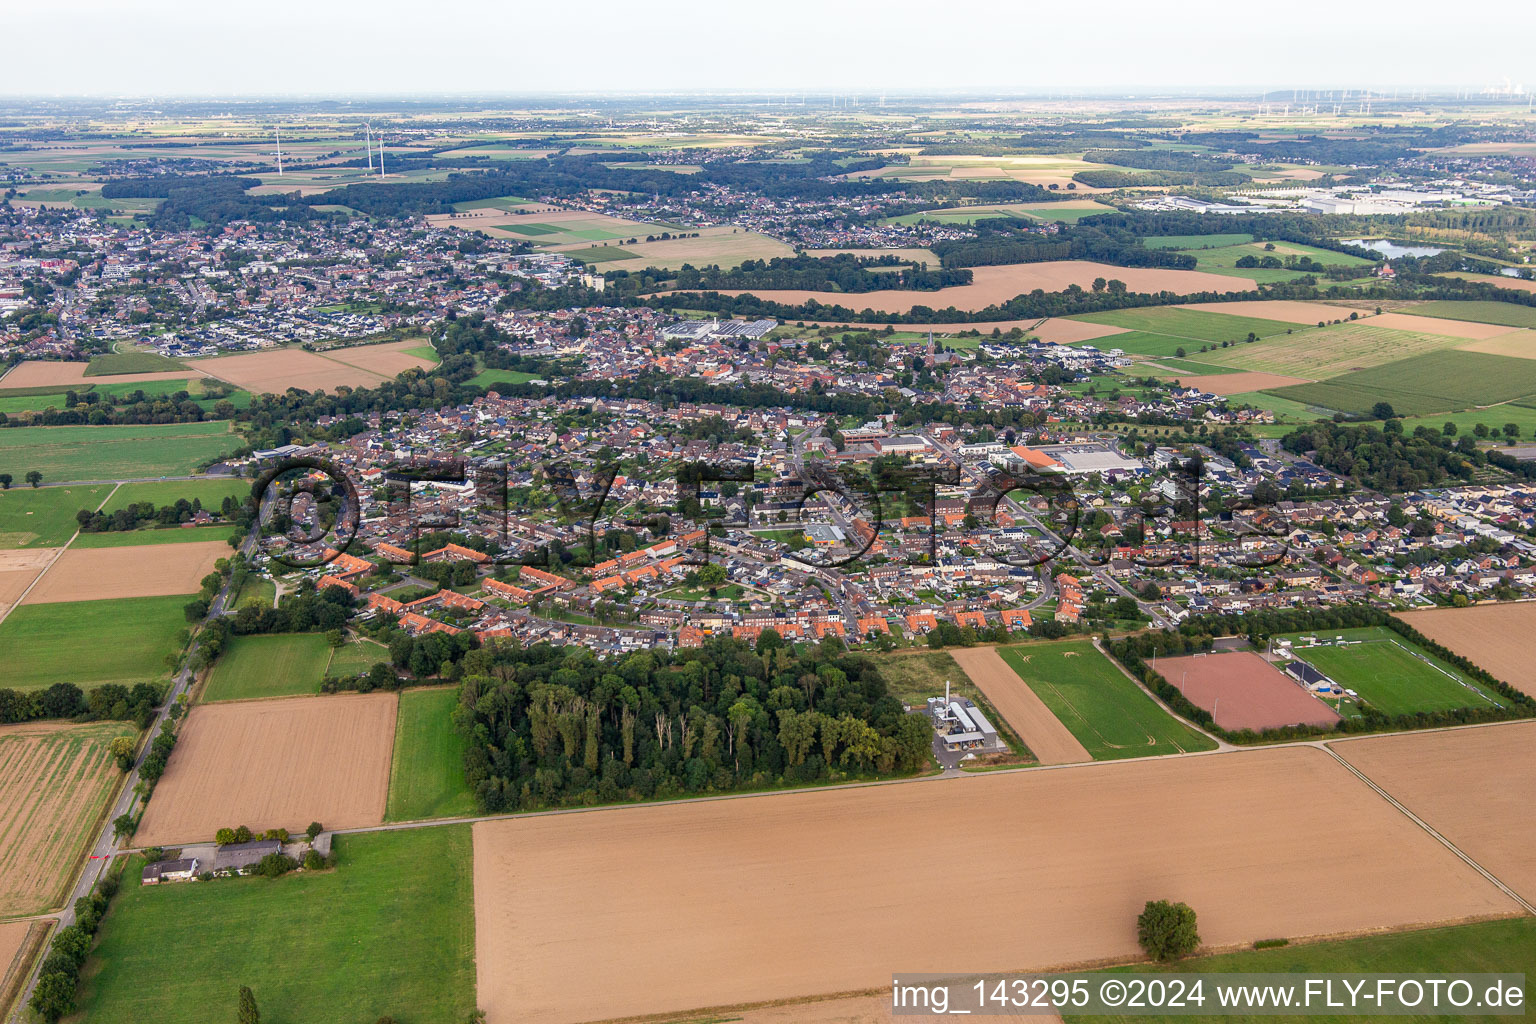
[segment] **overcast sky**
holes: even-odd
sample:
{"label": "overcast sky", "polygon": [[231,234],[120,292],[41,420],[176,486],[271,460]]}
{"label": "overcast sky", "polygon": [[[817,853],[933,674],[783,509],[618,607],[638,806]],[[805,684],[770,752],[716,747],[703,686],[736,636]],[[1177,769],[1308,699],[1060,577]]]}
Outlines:
{"label": "overcast sky", "polygon": [[1461,5],[1411,0],[1384,3],[1262,4],[1247,0],[1032,2],[1025,0],[885,0],[876,4],[852,0],[652,0],[412,0],[271,0],[254,4],[211,0],[59,0],[1,5],[0,94],[140,95],[520,93],[650,90],[918,91],[953,88],[1027,92],[1100,89],[1481,86],[1510,81],[1536,89],[1536,1],[1489,0]]}

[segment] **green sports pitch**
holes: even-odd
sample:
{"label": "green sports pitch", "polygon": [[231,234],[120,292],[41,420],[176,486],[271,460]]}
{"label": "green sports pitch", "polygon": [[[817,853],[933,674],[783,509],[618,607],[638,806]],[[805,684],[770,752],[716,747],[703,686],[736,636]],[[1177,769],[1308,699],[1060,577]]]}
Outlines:
{"label": "green sports pitch", "polygon": [[1086,640],[998,648],[999,655],[1021,677],[1097,761],[1215,749],[1215,742],[1175,719]]}
{"label": "green sports pitch", "polygon": [[[1341,686],[1354,691],[1381,712],[1391,715],[1492,707],[1502,703],[1497,694],[1487,690],[1459,670],[1383,626],[1341,630],[1320,630],[1313,634],[1291,634],[1276,639],[1290,639],[1293,644],[1293,657],[1309,664]],[[1306,646],[1300,642],[1303,635],[1316,635],[1322,646]]]}

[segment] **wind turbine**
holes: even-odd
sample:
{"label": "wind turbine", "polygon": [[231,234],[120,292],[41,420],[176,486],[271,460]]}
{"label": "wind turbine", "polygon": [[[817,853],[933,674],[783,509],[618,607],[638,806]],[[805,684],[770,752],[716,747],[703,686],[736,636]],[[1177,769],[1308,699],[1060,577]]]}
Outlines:
{"label": "wind turbine", "polygon": [[278,175],[283,176],[280,136],[280,126],[274,125],[276,141],[276,152]]}
{"label": "wind turbine", "polygon": [[370,175],[373,169],[373,157],[371,127],[371,123],[365,123],[365,148],[367,155],[367,168]]}
{"label": "wind turbine", "polygon": [[381,178],[385,177],[384,164],[384,145],[381,131],[378,137],[379,155],[379,173]]}

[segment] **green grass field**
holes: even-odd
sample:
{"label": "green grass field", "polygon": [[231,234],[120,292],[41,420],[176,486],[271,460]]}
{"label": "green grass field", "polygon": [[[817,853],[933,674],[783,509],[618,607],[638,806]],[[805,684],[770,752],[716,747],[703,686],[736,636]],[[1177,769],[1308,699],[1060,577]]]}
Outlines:
{"label": "green grass field", "polygon": [[1184,342],[1194,341],[1196,350],[1201,343],[1244,340],[1251,332],[1260,338],[1284,333],[1291,325],[1270,320],[1171,307],[1156,307],[1144,309],[1129,309],[1073,316],[1066,319],[1122,327],[1161,336],[1177,338]]}
{"label": "green grass field", "polygon": [[270,608],[274,606],[276,595],[276,586],[270,579],[252,575],[247,577],[233,603],[236,609],[248,606]]}
{"label": "green grass field", "polygon": [[23,486],[0,491],[0,549],[13,548],[57,547],[66,543],[79,527],[74,516],[82,508],[96,509],[112,489],[111,485],[30,488]]}
{"label": "green grass field", "polygon": [[206,702],[318,693],[332,652],[322,633],[236,636],[212,668],[202,699]]}
{"label": "green grass field", "polygon": [[1273,390],[1280,397],[1348,412],[1368,412],[1376,401],[1388,401],[1396,412],[1417,415],[1496,404],[1536,395],[1536,360],[1445,349],[1338,376],[1319,383],[1292,386]]}
{"label": "green grass field", "polygon": [[1087,641],[997,648],[1002,657],[1097,760],[1104,760],[1215,749],[1215,742],[1178,722]]}
{"label": "green grass field", "polygon": [[200,500],[204,508],[215,510],[220,508],[224,497],[229,496],[242,500],[251,494],[251,481],[230,477],[211,477],[199,480],[134,482],[121,484],[104,507],[104,511],[111,512],[135,503],[148,502],[158,507],[175,503],[178,499]]}
{"label": "green grass field", "polygon": [[[1341,635],[1348,640],[1365,641],[1350,647],[1294,647],[1295,658],[1307,662],[1345,688],[1355,690],[1376,708],[1389,715],[1495,705],[1500,702],[1497,695],[1488,693],[1463,673],[1392,631],[1382,627],[1315,631],[1321,640]],[[1295,643],[1302,634],[1290,634],[1287,638]]]}
{"label": "green grass field", "polygon": [[531,201],[511,196],[505,196],[486,199],[467,201],[456,203],[452,206],[455,212],[461,212],[484,209],[512,210],[522,205],[526,205]]}
{"label": "green grass field", "polygon": [[458,701],[458,688],[434,688],[401,692],[386,815],[386,821],[402,821],[470,815],[476,813],[477,805],[466,781],[463,760],[466,744],[452,725],[451,714]]}
{"label": "green grass field", "polygon": [[1396,311],[1406,314],[1503,325],[1513,328],[1536,328],[1536,307],[1491,301],[1433,301],[1402,308]]}
{"label": "green grass field", "polygon": [[1520,437],[1526,440],[1536,436],[1536,409],[1524,404],[1509,403],[1482,409],[1474,409],[1442,414],[1403,418],[1404,431],[1411,434],[1417,426],[1424,425],[1441,431],[1445,423],[1452,422],[1457,426],[1458,432],[1471,432],[1480,421],[1495,431],[1501,431],[1506,423],[1515,423],[1520,430]]}
{"label": "green grass field", "polygon": [[516,234],[537,237],[562,233],[560,229],[550,225],[537,223],[529,223],[527,224],[510,224],[494,225],[500,230]]}
{"label": "green grass field", "polygon": [[355,675],[368,670],[376,663],[390,661],[390,654],[388,648],[372,641],[358,638],[350,640],[341,647],[332,649],[331,655],[326,674],[337,676]]}
{"label": "green grass field", "polygon": [[389,1014],[405,1024],[459,1024],[475,1007],[474,923],[471,832],[468,826],[441,827],[336,837],[337,869],[291,874],[275,880],[256,877],[147,887],[138,884],[138,859],[131,861],[123,888],[99,932],[99,944],[83,973],[80,1021],[102,1024],[137,1021],[161,1024],[193,1024],[234,1019],[238,987],[253,989],[264,1024],[360,1024]]}
{"label": "green grass field", "polygon": [[[1526,917],[1303,944],[1263,950],[1250,950],[1185,960],[1174,965],[1146,964],[1119,969],[1115,972],[1232,973],[1236,972],[1310,974],[1322,972],[1396,973],[1432,976],[1449,972],[1488,973],[1510,972],[1536,974],[1536,918]],[[1338,1015],[1276,1016],[1223,1014],[1220,1019],[1231,1024],[1253,1024],[1304,1021],[1314,1024],[1337,1024],[1384,1019],[1379,1017]],[[1147,1017],[1065,1014],[1063,1024],[1133,1024]],[[1471,1014],[1447,1019],[1462,1024],[1498,1024],[1514,1017]]]}
{"label": "green grass field", "polygon": [[106,682],[130,684],[167,677],[166,656],[176,652],[176,636],[186,625],[183,609],[191,595],[183,596],[129,598],[17,606],[0,625],[0,650],[7,652],[0,662],[0,686],[26,690],[42,689],[58,682],[69,682],[87,688]]}
{"label": "green grass field", "polygon": [[602,263],[635,259],[639,258],[637,254],[616,246],[595,246],[584,249],[576,250],[565,250],[560,254],[585,263]]}
{"label": "green grass field", "polygon": [[1156,357],[1176,357],[1176,353],[1181,349],[1197,358],[1203,358],[1205,354],[1198,352],[1201,346],[1208,343],[1187,338],[1144,331],[1131,331],[1078,342],[1073,344],[1090,345],[1102,351],[1117,349],[1129,354]]}
{"label": "green grass field", "polygon": [[81,533],[72,545],[72,549],[93,549],[204,542],[225,542],[234,531],[234,527],[226,526],[157,528],[115,532]]}
{"label": "green grass field", "polygon": [[203,462],[234,451],[243,443],[224,421],[160,425],[25,427],[0,430],[0,472],[10,472],[19,483],[26,472],[36,469],[44,474],[44,483],[74,480],[101,480],[189,475]]}
{"label": "green grass field", "polygon": [[[66,407],[65,391],[50,391],[33,394],[17,394],[0,390],[0,411],[10,417],[29,412],[40,412],[48,408],[61,409]],[[30,392],[34,389],[16,389]]]}
{"label": "green grass field", "polygon": [[1143,247],[1150,249],[1198,250],[1208,248],[1214,249],[1254,242],[1253,235],[1246,233],[1219,233],[1206,235],[1178,235],[1147,237],[1143,239]]}
{"label": "green grass field", "polygon": [[497,384],[520,384],[539,379],[536,375],[524,372],[501,369],[488,369],[477,374],[465,383],[481,387],[492,387]]}
{"label": "green grass field", "polygon": [[186,369],[185,363],[151,352],[110,353],[97,356],[91,359],[84,373],[86,377],[117,374],[155,373]]}
{"label": "green grass field", "polygon": [[1322,328],[1295,328],[1292,332],[1201,354],[1197,358],[1246,370],[1288,375],[1311,380],[1329,379],[1413,357],[1455,348],[1465,341],[1438,335],[1373,326],[1367,321],[1328,325]]}

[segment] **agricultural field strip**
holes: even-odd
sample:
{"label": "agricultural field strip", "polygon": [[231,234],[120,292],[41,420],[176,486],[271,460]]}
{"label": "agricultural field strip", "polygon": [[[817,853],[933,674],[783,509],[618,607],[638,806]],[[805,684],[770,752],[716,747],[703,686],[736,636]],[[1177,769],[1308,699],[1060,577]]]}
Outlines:
{"label": "agricultural field strip", "polygon": [[[0,608],[0,624],[2,624],[15,608],[21,606],[36,585],[57,562],[80,534],[78,527],[66,543],[57,549],[49,561],[12,603]],[[114,484],[112,488],[97,506],[96,511],[104,508],[123,483]]]}

